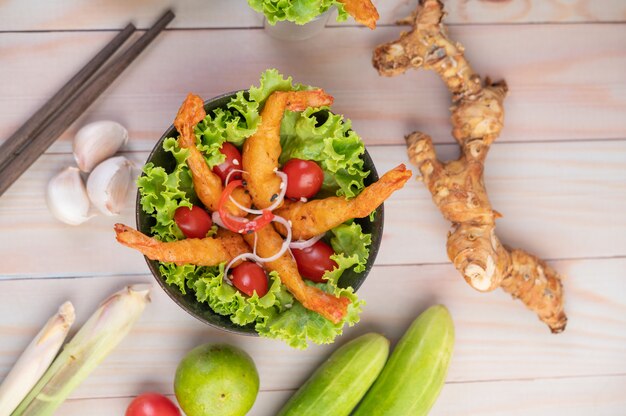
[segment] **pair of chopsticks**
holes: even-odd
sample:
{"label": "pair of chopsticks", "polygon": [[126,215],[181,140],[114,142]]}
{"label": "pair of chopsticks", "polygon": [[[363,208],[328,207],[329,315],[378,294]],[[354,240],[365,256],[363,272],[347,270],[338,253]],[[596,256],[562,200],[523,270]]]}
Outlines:
{"label": "pair of chopsticks", "polygon": [[169,9],[159,19],[142,37],[107,63],[136,30],[134,24],[129,24],[75,75],[47,102],[8,139],[0,147],[0,197],[54,142],[113,82],[157,36],[175,16]]}

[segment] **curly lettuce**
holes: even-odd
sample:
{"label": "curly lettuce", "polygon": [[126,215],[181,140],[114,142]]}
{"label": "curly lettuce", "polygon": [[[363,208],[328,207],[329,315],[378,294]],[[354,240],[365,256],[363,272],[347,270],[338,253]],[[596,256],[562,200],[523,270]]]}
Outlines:
{"label": "curly lettuce", "polygon": [[356,196],[364,187],[364,179],[369,175],[369,171],[365,171],[362,156],[365,151],[364,145],[360,138],[351,128],[351,120],[344,120],[343,116],[331,113],[327,108],[317,109],[309,108],[302,112],[286,112],[281,127],[281,140],[282,152],[278,162],[283,164],[290,159],[295,158],[317,161],[324,173],[323,193],[328,195],[333,193],[350,198]]}
{"label": "curly lettuce", "polygon": [[177,208],[182,206],[193,207],[182,185],[187,179],[188,172],[178,167],[172,173],[167,173],[164,168],[155,166],[153,163],[147,163],[143,169],[144,175],[139,177],[137,183],[141,193],[140,203],[143,211],[151,215],[155,219],[156,223],[151,229],[152,234],[162,241],[170,241],[182,239],[184,236],[174,221],[174,214]]}
{"label": "curly lettuce", "polygon": [[306,24],[328,10],[331,6],[336,6],[338,11],[337,21],[345,21],[348,16],[343,4],[337,0],[248,0],[248,4],[256,11],[264,14],[270,24],[273,25],[277,22],[286,20],[301,25]]}
{"label": "curly lettuce", "polygon": [[[332,229],[327,236],[336,254],[332,256],[338,266],[324,275],[325,283],[306,282],[336,296],[344,296],[351,300],[346,317],[339,324],[334,324],[318,314],[303,307],[286,289],[275,271],[269,274],[269,292],[262,297],[255,294],[249,298],[229,285],[224,277],[224,263],[214,267],[161,263],[159,269],[164,282],[177,287],[184,295],[192,291],[198,302],[205,303],[216,313],[227,316],[237,325],[252,325],[261,336],[279,339],[296,348],[306,348],[309,341],[319,344],[331,343],[342,332],[345,325],[352,326],[358,322],[363,303],[354,293],[353,288],[342,288],[338,282],[346,270],[363,271],[369,255],[370,235],[363,232],[358,223],[350,222]],[[358,136],[351,130],[349,121],[324,108],[295,112],[287,112],[281,126],[281,142],[284,146],[281,161],[296,157],[318,161],[325,174],[324,192],[353,197],[363,188],[363,180],[369,172],[364,171],[362,157],[364,147]],[[275,91],[304,90],[312,87],[293,83],[292,78],[285,78],[275,70],[268,70],[262,74],[259,86],[252,87],[246,92],[239,92],[226,107],[211,111],[195,128],[196,142],[210,167],[222,162],[221,145],[227,141],[241,147],[246,138],[254,134],[261,120],[260,112],[266,99]],[[190,206],[197,201],[190,172],[186,162],[188,151],[179,147],[176,138],[166,138],[162,146],[177,163],[171,172],[150,162],[143,167],[144,174],[138,179],[142,209],[154,218],[155,224],[151,230],[154,237],[163,241],[171,241],[184,238],[172,217],[179,206]]]}

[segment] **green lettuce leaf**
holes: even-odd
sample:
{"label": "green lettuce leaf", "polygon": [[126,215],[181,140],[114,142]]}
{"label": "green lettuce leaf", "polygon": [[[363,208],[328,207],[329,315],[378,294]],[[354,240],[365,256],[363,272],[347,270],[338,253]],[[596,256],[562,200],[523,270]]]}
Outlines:
{"label": "green lettuce leaf", "polygon": [[285,78],[275,69],[269,69],[264,72],[261,77],[260,82],[258,87],[252,86],[248,89],[250,99],[262,106],[271,94],[276,91],[297,91],[311,89],[303,84],[294,84],[292,78],[292,77]]}
{"label": "green lettuce leaf", "polygon": [[327,108],[319,109],[309,108],[302,112],[287,112],[281,126],[281,141],[282,151],[279,161],[282,165],[292,158],[311,160],[318,162],[324,172],[324,180],[322,191],[326,194],[344,195],[349,198],[356,196],[364,187],[364,179],[369,175],[369,171],[364,171],[364,162],[361,157],[365,151],[364,145],[360,138],[351,128],[351,120],[345,120],[342,116],[331,113]]}
{"label": "green lettuce leaf", "polygon": [[247,93],[240,91],[227,105],[227,109],[218,108],[210,112],[195,128],[198,149],[203,153],[210,168],[223,162],[226,158],[220,151],[223,143],[227,141],[240,147],[246,139],[255,133],[261,119],[259,112],[268,96],[277,91],[301,90],[309,88],[300,84],[294,84],[291,77],[285,78],[275,69],[269,69],[262,74],[258,87],[251,86]]}
{"label": "green lettuce leaf", "polygon": [[308,283],[336,296],[345,296],[351,300],[346,317],[339,324],[334,324],[320,315],[305,308],[290,295],[280,281],[278,274],[274,272],[269,274],[270,286],[266,295],[259,298],[255,291],[254,296],[248,297],[224,282],[224,263],[214,267],[204,267],[192,265],[176,265],[172,263],[161,263],[160,272],[167,284],[176,285],[184,295],[188,289],[194,290],[197,301],[207,303],[215,313],[229,316],[232,322],[239,325],[255,324],[255,329],[261,336],[283,340],[294,348],[305,349],[310,341],[319,344],[332,343],[336,337],[341,334],[345,325],[354,326],[359,320],[359,315],[364,301],[359,300],[351,288],[339,288],[337,282],[343,271],[358,263],[358,256],[347,257],[343,254],[337,254],[332,257],[340,266],[325,274],[326,283],[318,284]]}
{"label": "green lettuce leaf", "polygon": [[270,24],[274,25],[276,22],[286,20],[302,25],[307,23],[326,11],[332,6],[336,6],[338,11],[337,21],[345,21],[348,15],[342,3],[336,0],[248,0],[248,4],[256,11],[264,14]]}
{"label": "green lettuce leaf", "polygon": [[353,221],[349,223],[340,225],[331,230],[332,236],[330,240],[333,250],[337,253],[350,253],[358,259],[353,270],[358,273],[364,271],[369,255],[369,247],[371,244],[371,234],[363,233],[361,226]]}
{"label": "green lettuce leaf", "polygon": [[184,169],[179,165],[173,172],[168,174],[162,167],[157,167],[152,163],[147,163],[143,169],[144,175],[139,177],[137,182],[141,195],[140,201],[143,211],[155,218],[156,223],[151,230],[153,236],[163,241],[170,241],[182,239],[184,236],[173,220],[174,214],[177,208],[181,206],[193,207],[184,189],[183,185],[187,179]]}
{"label": "green lettuce leaf", "polygon": [[264,325],[256,328],[261,336],[281,339],[293,348],[306,349],[309,340],[317,344],[325,344],[332,343],[336,337],[342,334],[345,325],[352,326],[359,322],[364,301],[359,299],[352,288],[340,288],[337,283],[343,272],[358,263],[358,255],[352,255],[348,257],[341,252],[330,257],[337,262],[339,267],[325,273],[323,277],[326,281],[325,283],[314,283],[306,281],[308,285],[315,286],[333,295],[347,297],[351,302],[348,306],[347,314],[341,322],[334,324],[317,313],[304,308],[298,301],[294,302],[291,308],[270,320]]}

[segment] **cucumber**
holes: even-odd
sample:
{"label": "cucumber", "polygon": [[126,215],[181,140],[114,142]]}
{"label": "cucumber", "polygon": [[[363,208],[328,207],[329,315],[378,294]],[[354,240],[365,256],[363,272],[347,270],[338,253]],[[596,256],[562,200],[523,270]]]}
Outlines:
{"label": "cucumber", "polygon": [[349,342],[335,351],[313,374],[288,401],[279,412],[277,416],[347,416],[355,407],[383,369],[389,353],[389,342],[384,336],[374,333],[368,333]]}
{"label": "cucumber", "polygon": [[436,305],[423,312],[412,324],[397,345],[384,369],[355,412],[352,416],[412,416],[427,415],[437,398],[444,383],[454,344],[454,326],[448,310],[443,305]]}

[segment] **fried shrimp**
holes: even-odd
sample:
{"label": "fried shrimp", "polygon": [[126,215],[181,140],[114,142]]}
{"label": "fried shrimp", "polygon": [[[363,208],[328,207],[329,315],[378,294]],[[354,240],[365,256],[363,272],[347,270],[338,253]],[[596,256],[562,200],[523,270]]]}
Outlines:
{"label": "fried shrimp", "polygon": [[190,264],[201,266],[214,266],[231,260],[238,255],[248,252],[250,249],[240,235],[220,228],[216,236],[199,239],[194,238],[168,242],[161,242],[125,225],[119,223],[114,225],[117,241],[126,246],[139,251],[150,259],[165,262],[171,262],[179,265]]}
{"label": "fried shrimp", "polygon": [[256,207],[262,209],[269,207],[273,203],[276,196],[280,191],[281,181],[275,172],[278,167],[278,160],[281,153],[280,136],[281,123],[285,110],[296,111],[303,111],[309,107],[317,107],[331,105],[333,101],[333,97],[327,94],[322,89],[306,91],[291,91],[287,92],[279,91],[272,93],[267,100],[261,113],[261,122],[256,133],[244,142],[242,157],[243,170],[249,173],[243,177],[247,180],[247,188]]}
{"label": "fried shrimp", "polygon": [[[181,148],[189,149],[189,155],[187,159],[187,163],[192,174],[194,189],[201,202],[211,211],[217,211],[222,193],[223,189],[221,180],[208,166],[202,154],[196,147],[196,138],[194,132],[194,126],[204,119],[206,115],[202,99],[198,96],[191,93],[190,92],[181,106],[174,122],[174,126],[180,134],[178,141]],[[249,207],[251,203],[250,198],[243,189],[236,189],[233,193],[233,198],[243,205]],[[226,206],[227,210],[234,215],[244,215],[246,214],[229,201]]]}
{"label": "fried shrimp", "polygon": [[[307,239],[325,232],[352,218],[361,218],[367,216],[388,198],[395,191],[402,188],[411,176],[412,172],[406,169],[405,165],[401,164],[392,170],[386,173],[376,182],[367,187],[355,198],[349,200],[343,197],[331,197],[323,199],[310,201],[305,203],[285,201],[284,205],[275,211],[276,214],[292,222],[292,231],[294,239]],[[283,231],[282,227],[278,230]]]}
{"label": "fried shrimp", "polygon": [[[335,324],[339,323],[347,313],[347,308],[350,303],[350,299],[343,297],[336,297],[323,291],[318,288],[305,284],[298,271],[297,266],[295,261],[289,252],[285,252],[281,257],[274,261],[265,263],[264,266],[271,271],[276,271],[279,275],[282,283],[286,286],[289,291],[304,307],[318,313]],[[274,229],[270,224],[257,232],[257,254],[263,257],[269,257],[278,252],[283,244],[283,239]],[[253,234],[247,234],[243,237],[248,244],[253,245],[255,237]]]}
{"label": "fried shrimp", "polygon": [[343,3],[346,11],[349,14],[358,22],[366,26],[372,30],[376,28],[376,23],[379,18],[379,14],[376,8],[370,0],[339,0],[339,2]]}

